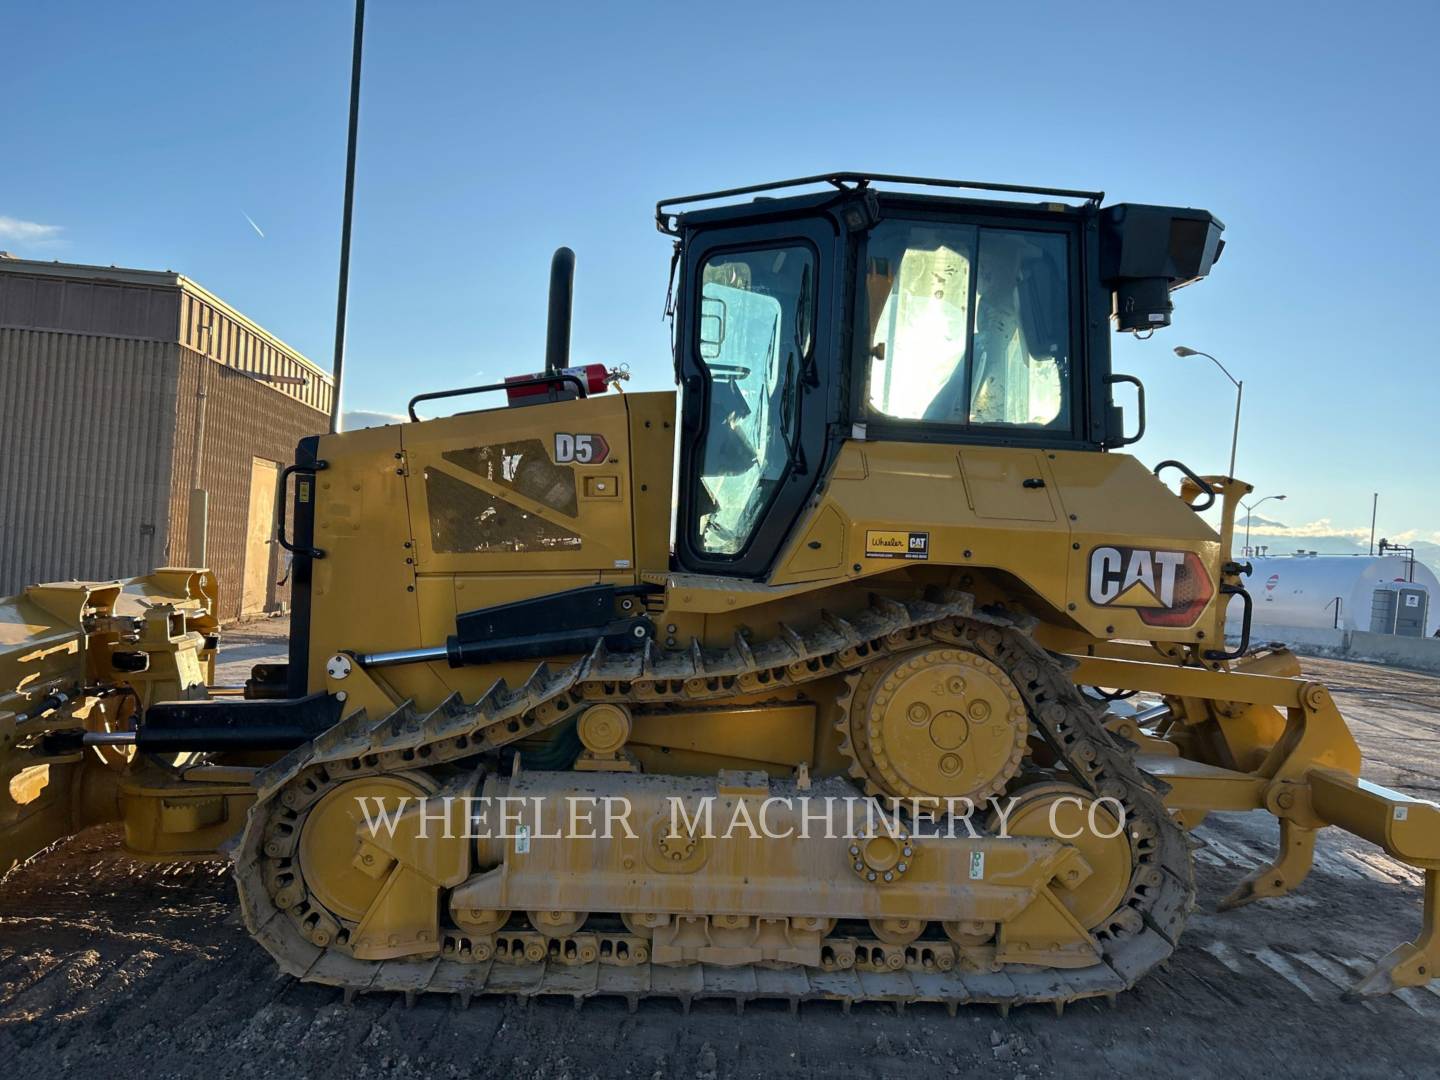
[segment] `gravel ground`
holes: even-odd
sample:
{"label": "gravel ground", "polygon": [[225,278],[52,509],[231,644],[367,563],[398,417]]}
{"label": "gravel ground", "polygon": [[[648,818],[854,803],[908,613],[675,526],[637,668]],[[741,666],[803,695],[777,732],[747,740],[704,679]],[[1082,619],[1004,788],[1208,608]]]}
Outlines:
{"label": "gravel ground", "polygon": [[[742,1016],[715,1003],[699,1004],[686,1016],[673,1001],[648,1001],[632,1016],[617,1002],[594,1001],[576,1013],[569,1003],[478,999],[465,1011],[448,999],[423,999],[409,1010],[397,995],[365,997],[345,1006],[336,992],[281,978],[241,926],[229,878],[221,865],[143,866],[116,855],[113,828],[76,837],[12,873],[0,889],[0,1059],[12,1076],[207,1077],[603,1077],[943,1077],[979,1071],[995,1076],[1309,1076],[1440,1077],[1440,986],[1359,1005],[1340,1001],[1340,991],[1392,945],[1413,936],[1419,917],[1419,876],[1367,844],[1331,830],[1322,836],[1316,868],[1298,894],[1221,915],[1213,909],[1234,882],[1266,856],[1277,830],[1263,813],[1210,819],[1197,833],[1208,845],[1197,854],[1201,904],[1169,964],[1110,1007],[1090,1001],[1073,1005],[1058,1019],[1049,1008],[970,1008],[951,1020],[940,1007],[913,1007],[900,1015],[880,1007],[805,1006],[797,1020],[782,1007],[752,1003]],[[1367,754],[1367,777],[1432,798],[1440,787],[1440,678],[1335,661],[1305,661],[1308,672],[1330,684]],[[228,634],[225,681],[242,681],[250,663],[283,649],[283,620],[242,626]]]}

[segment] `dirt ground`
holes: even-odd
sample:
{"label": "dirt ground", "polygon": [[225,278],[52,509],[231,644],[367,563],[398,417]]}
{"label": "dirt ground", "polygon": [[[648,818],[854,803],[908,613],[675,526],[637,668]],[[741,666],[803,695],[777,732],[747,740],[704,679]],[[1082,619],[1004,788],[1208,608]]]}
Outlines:
{"label": "dirt ground", "polygon": [[249,676],[253,665],[262,662],[285,662],[290,622],[288,617],[257,619],[226,627],[222,634],[222,642],[214,680],[217,685],[242,685]]}
{"label": "dirt ground", "polygon": [[[223,865],[142,866],[116,856],[114,830],[87,833],[16,869],[0,887],[0,1059],[6,1076],[212,1077],[601,1077],[935,1077],[983,1071],[989,1076],[1309,1076],[1440,1077],[1440,987],[1358,1005],[1341,1001],[1340,991],[1394,944],[1413,937],[1419,920],[1419,876],[1365,843],[1331,831],[1322,837],[1317,867],[1298,894],[1221,915],[1214,905],[1270,849],[1276,830],[1264,814],[1213,818],[1199,829],[1200,905],[1167,969],[1153,973],[1112,1009],[1101,1003],[1074,1004],[1058,1019],[1049,1008],[971,1008],[952,1019],[939,1007],[914,1007],[900,1015],[880,1007],[805,1006],[797,1020],[783,1008],[752,1003],[742,1016],[717,1004],[700,1004],[686,1017],[672,1001],[645,1002],[633,1016],[618,1002],[594,1001],[577,1013],[568,1002],[478,999],[464,1012],[449,999],[423,1000],[408,1010],[399,996],[362,997],[347,1007],[336,992],[277,977],[268,956],[246,938]],[[1430,798],[1440,791],[1440,678],[1338,661],[1306,661],[1307,671],[1329,683],[1367,754],[1367,777]],[[275,655],[286,628],[278,622],[251,624],[228,635],[226,681],[242,682],[250,663]]]}

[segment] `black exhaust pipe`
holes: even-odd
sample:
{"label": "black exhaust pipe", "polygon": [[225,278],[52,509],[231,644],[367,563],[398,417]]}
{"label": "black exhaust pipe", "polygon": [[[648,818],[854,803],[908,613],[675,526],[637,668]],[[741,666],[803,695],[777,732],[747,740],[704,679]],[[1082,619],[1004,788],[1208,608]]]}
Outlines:
{"label": "black exhaust pipe", "polygon": [[548,309],[545,369],[548,374],[567,368],[569,364],[574,275],[576,258],[573,250],[563,246],[557,249],[552,259]]}

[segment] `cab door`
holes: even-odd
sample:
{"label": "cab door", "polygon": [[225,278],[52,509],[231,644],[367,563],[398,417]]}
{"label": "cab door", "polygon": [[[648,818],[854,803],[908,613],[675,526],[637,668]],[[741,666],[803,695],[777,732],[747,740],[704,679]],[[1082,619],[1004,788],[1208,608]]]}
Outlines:
{"label": "cab door", "polygon": [[676,546],[678,562],[692,571],[764,578],[791,531],[817,481],[825,446],[829,384],[834,370],[837,230],[831,219],[812,217],[793,221],[700,232],[687,238],[677,353],[684,392]]}

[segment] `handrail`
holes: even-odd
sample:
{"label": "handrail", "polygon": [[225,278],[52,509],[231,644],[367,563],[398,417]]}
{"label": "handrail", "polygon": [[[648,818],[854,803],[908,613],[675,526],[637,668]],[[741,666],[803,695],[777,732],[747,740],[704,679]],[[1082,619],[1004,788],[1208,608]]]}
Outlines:
{"label": "handrail", "polygon": [[1158,464],[1154,467],[1153,471],[1157,478],[1164,469],[1173,467],[1179,470],[1189,479],[1194,482],[1202,493],[1208,497],[1208,501],[1200,505],[1185,503],[1198,513],[1205,511],[1214,505],[1216,497],[1215,489],[1207,482],[1178,460],[1169,459]]}
{"label": "handrail", "polygon": [[316,559],[324,557],[324,550],[312,546],[307,549],[297,548],[287,540],[285,530],[285,513],[290,476],[298,472],[308,473],[312,475],[327,468],[329,464],[323,460],[315,460],[312,465],[290,464],[282,469],[277,486],[276,519],[276,540],[280,547],[293,555],[302,554]]}
{"label": "handrail", "polygon": [[411,422],[420,422],[414,407],[420,402],[506,389],[515,389],[533,386],[546,386],[562,382],[569,382],[574,384],[581,399],[588,396],[584,382],[578,376],[567,373],[556,373],[504,381],[498,383],[433,392],[416,395],[408,402],[407,409]]}
{"label": "handrail", "polygon": [[1104,377],[1107,385],[1124,382],[1133,384],[1137,390],[1137,408],[1138,414],[1137,431],[1133,437],[1126,438],[1122,431],[1118,440],[1110,445],[1121,447],[1138,442],[1143,438],[1146,428],[1146,413],[1145,390],[1144,385],[1138,377],[1127,374],[1111,374]]}
{"label": "handrail", "polygon": [[1080,190],[879,173],[834,172],[663,199],[656,203],[656,223],[660,231],[674,235],[674,224],[670,221],[676,214],[666,209],[685,203],[709,201],[793,187],[826,183],[843,190],[863,189],[873,182],[892,183],[958,189],[977,190],[1083,199],[1098,206],[1105,193]]}
{"label": "handrail", "polygon": [[1253,599],[1243,586],[1223,584],[1220,589],[1221,594],[1241,597],[1243,607],[1240,642],[1234,651],[1208,650],[1204,653],[1204,659],[1211,661],[1220,661],[1238,659],[1249,650],[1253,609]]}

